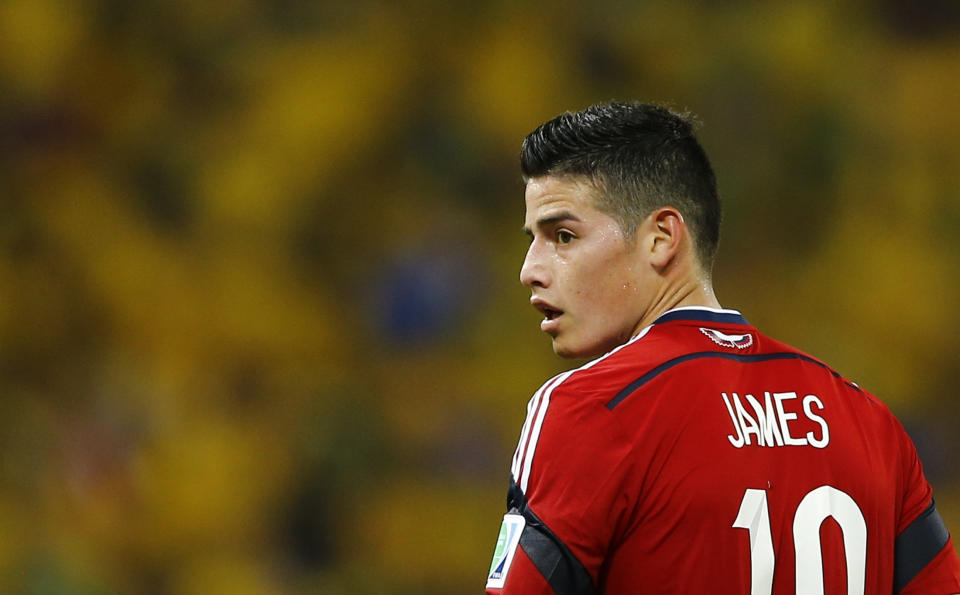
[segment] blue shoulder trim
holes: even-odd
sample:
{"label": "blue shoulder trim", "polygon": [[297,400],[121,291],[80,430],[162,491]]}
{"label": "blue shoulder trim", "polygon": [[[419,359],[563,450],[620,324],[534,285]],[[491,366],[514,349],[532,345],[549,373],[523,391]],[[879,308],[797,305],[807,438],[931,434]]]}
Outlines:
{"label": "blue shoulder trim", "polygon": [[845,380],[836,372],[820,361],[801,353],[793,352],[783,352],[756,354],[741,354],[709,351],[690,353],[669,360],[652,369],[629,384],[624,388],[605,405],[611,411],[624,400],[652,379],[673,367],[691,360],[710,358],[729,360],[745,363],[765,362],[775,360],[799,360],[814,364],[828,370],[833,376],[858,392],[863,392],[858,385]]}

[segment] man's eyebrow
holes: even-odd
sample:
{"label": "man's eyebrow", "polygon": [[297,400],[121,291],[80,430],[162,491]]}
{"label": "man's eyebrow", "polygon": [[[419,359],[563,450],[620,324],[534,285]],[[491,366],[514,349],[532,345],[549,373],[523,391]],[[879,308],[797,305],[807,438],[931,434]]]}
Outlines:
{"label": "man's eyebrow", "polygon": [[[567,211],[563,211],[543,218],[536,221],[536,227],[541,228],[560,222],[569,220],[576,221],[580,221],[582,220],[573,214]],[[529,227],[525,226],[521,229],[527,236],[533,236],[532,231]]]}

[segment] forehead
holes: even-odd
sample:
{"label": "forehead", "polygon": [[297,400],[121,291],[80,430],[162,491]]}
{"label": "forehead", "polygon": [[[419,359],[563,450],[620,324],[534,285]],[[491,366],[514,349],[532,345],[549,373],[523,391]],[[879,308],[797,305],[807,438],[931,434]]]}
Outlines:
{"label": "forehead", "polygon": [[525,191],[526,215],[527,223],[532,223],[534,219],[551,212],[563,210],[585,215],[591,212],[596,212],[594,205],[595,188],[586,180],[574,177],[565,177],[545,176],[530,179],[527,183]]}

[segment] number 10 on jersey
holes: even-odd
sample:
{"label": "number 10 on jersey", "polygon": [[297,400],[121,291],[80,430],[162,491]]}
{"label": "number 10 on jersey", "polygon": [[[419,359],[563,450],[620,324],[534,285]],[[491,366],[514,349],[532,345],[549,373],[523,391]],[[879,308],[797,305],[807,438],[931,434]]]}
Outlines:
{"label": "number 10 on jersey", "polygon": [[[823,595],[824,589],[820,527],[827,517],[833,517],[841,528],[846,559],[848,595],[864,595],[866,568],[866,524],[860,508],[848,494],[831,486],[821,486],[807,493],[798,506],[794,516],[793,533],[796,556],[796,594],[801,595]],[[751,595],[771,595],[776,555],[774,551],[766,490],[747,489],[744,494],[737,517],[732,526],[749,531],[751,558]]]}

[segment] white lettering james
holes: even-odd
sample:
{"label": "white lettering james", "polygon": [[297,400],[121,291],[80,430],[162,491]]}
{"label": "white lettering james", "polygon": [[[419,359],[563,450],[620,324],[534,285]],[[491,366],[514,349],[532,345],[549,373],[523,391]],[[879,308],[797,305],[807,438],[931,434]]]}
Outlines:
{"label": "white lettering james", "polygon": [[736,448],[753,445],[764,447],[795,446],[811,446],[821,449],[829,444],[830,436],[829,427],[825,418],[814,412],[814,407],[821,413],[825,408],[820,398],[812,394],[807,395],[800,401],[805,419],[818,425],[820,429],[819,437],[815,431],[807,431],[803,437],[794,437],[791,433],[790,424],[797,421],[799,417],[797,413],[788,409],[791,401],[798,398],[797,392],[773,392],[765,391],[762,404],[753,394],[745,393],[742,398],[737,392],[721,393],[722,399],[733,426],[733,433],[727,435],[728,442]]}

